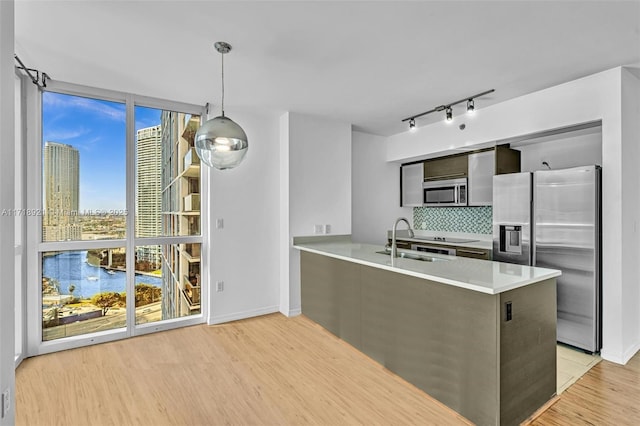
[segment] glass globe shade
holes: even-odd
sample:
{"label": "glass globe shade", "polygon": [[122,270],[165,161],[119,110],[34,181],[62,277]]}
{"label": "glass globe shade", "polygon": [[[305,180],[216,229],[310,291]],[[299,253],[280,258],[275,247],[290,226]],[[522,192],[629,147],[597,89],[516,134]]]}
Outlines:
{"label": "glass globe shade", "polygon": [[218,116],[204,123],[197,131],[195,137],[195,148],[197,153],[201,160],[207,165],[221,170],[233,168],[240,164],[244,157],[248,149],[248,140],[244,131],[239,125],[229,118],[224,116]]}

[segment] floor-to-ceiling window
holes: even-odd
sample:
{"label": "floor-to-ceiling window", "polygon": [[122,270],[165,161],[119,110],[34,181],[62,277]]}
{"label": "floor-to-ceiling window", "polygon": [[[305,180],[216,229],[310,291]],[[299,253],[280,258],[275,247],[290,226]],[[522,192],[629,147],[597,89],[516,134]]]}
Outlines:
{"label": "floor-to-ceiling window", "polygon": [[205,223],[201,214],[202,172],[193,148],[195,133],[200,124],[200,107],[53,82],[35,98],[39,105],[39,137],[30,157],[33,165],[38,164],[39,179],[33,180],[38,197],[31,197],[30,237],[34,242],[34,249],[29,252],[37,267],[29,275],[29,281],[38,283],[37,296],[31,296],[29,307],[38,307],[38,321],[30,314],[29,345],[31,354],[42,353],[145,333],[204,321],[201,290],[205,279],[200,268],[200,257]]}

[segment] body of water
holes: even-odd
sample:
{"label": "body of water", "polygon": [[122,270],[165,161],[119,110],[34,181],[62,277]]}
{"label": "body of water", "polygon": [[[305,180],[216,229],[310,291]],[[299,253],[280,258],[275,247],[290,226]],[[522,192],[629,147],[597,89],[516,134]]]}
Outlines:
{"label": "body of water", "polygon": [[[113,274],[109,274],[106,269],[90,265],[87,261],[87,251],[71,251],[49,256],[43,257],[43,276],[60,282],[60,294],[71,294],[68,289],[72,285],[76,286],[72,295],[83,298],[89,298],[96,294],[103,292],[124,292],[126,288],[126,272],[117,271]],[[136,274],[135,279],[136,284],[144,283],[158,287],[162,286],[162,278]]]}

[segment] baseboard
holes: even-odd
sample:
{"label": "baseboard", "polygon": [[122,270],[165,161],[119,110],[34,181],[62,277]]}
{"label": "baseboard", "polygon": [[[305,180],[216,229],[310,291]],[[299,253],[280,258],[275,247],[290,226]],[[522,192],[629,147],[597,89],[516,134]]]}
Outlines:
{"label": "baseboard", "polygon": [[606,360],[612,362],[619,364],[624,365],[640,350],[640,341],[625,351],[621,354],[613,354],[608,351],[604,350],[601,351],[601,357]]}
{"label": "baseboard", "polygon": [[301,314],[301,308],[296,308],[298,309],[294,309],[287,311],[289,312],[283,312],[281,309],[280,312],[284,315],[288,317],[293,317],[297,316]]}
{"label": "baseboard", "polygon": [[607,361],[622,365],[624,364],[623,361],[622,357],[618,356],[618,354],[614,355],[605,349],[602,349],[600,353],[601,358]]}
{"label": "baseboard", "polygon": [[209,317],[207,322],[209,326],[210,325],[225,323],[227,322],[245,319],[268,314],[279,312],[279,306],[275,305],[273,306],[265,307],[247,311],[238,312],[230,314]]}
{"label": "baseboard", "polygon": [[639,342],[624,352],[623,359],[625,365],[640,349],[640,342]]}

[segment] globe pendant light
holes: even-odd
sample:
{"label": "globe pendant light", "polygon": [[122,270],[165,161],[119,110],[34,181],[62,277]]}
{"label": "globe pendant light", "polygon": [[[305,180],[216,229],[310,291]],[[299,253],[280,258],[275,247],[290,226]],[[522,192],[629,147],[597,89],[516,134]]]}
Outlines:
{"label": "globe pendant light", "polygon": [[197,131],[195,137],[195,148],[198,155],[202,161],[207,165],[221,170],[234,168],[241,163],[248,149],[248,140],[244,131],[239,125],[229,118],[225,116],[224,109],[224,54],[231,50],[231,45],[225,42],[216,42],[214,45],[216,49],[222,56],[222,85],[221,108],[221,115],[205,122]]}

